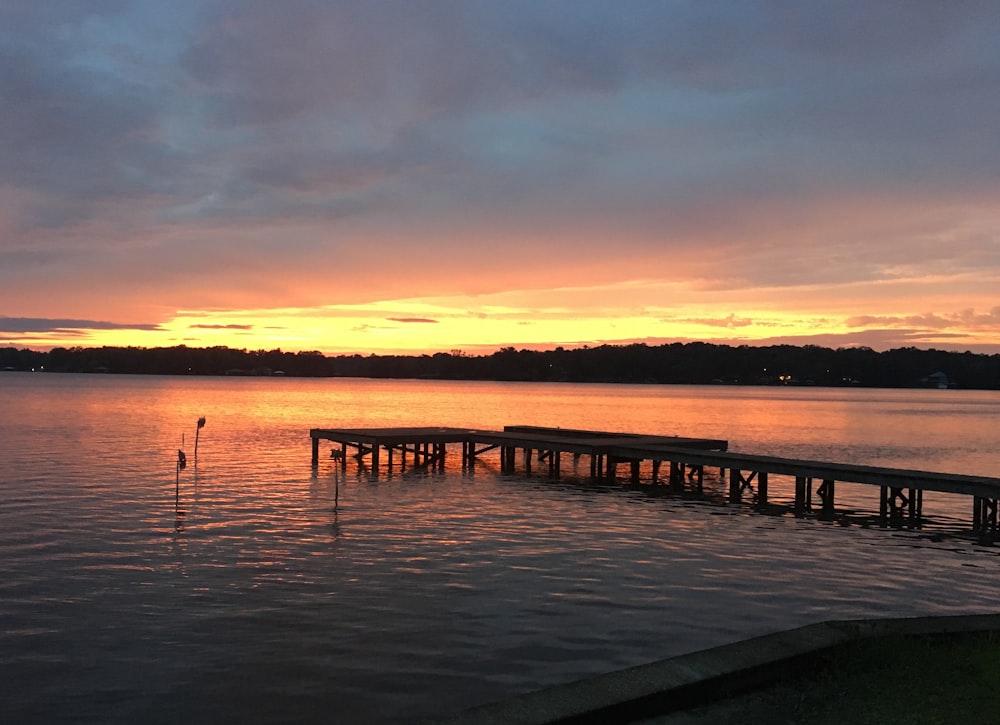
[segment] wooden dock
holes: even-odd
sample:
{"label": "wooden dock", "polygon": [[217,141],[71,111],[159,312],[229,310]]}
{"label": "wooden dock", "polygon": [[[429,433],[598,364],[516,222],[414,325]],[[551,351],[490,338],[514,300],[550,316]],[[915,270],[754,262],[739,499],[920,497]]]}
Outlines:
{"label": "wooden dock", "polygon": [[530,426],[506,426],[503,431],[455,428],[311,429],[312,464],[318,466],[321,440],[335,444],[331,454],[345,470],[350,458],[376,477],[384,465],[390,476],[396,464],[402,472],[409,467],[443,471],[449,445],[460,446],[462,469],[473,470],[480,455],[499,449],[500,471],[515,474],[520,451],[523,471],[529,474],[537,472],[559,479],[563,474],[563,457],[572,456],[573,470],[578,475],[581,458],[587,457],[589,479],[619,481],[619,466],[628,466],[626,480],[633,483],[666,484],[675,489],[702,493],[705,467],[718,468],[722,479],[728,479],[728,499],[735,504],[750,496],[758,507],[768,505],[769,475],[787,476],[795,479],[794,511],[798,514],[834,515],[837,482],[877,486],[880,490],[879,517],[884,521],[919,522],[923,515],[923,493],[928,491],[971,496],[973,503],[972,529],[981,540],[992,542],[997,538],[1000,503],[1000,478],[867,466],[729,452],[726,440]]}
{"label": "wooden dock", "polygon": [[[477,457],[489,451],[500,449],[501,469],[505,472],[514,472],[516,465],[516,451],[522,450],[526,469],[531,470],[533,455],[537,451],[539,464],[546,463],[550,477],[560,477],[562,454],[571,454],[577,462],[584,455],[589,457],[591,478],[614,478],[618,457],[609,455],[609,450],[641,446],[648,450],[685,448],[724,451],[728,445],[726,440],[706,439],[527,426],[506,426],[504,431],[452,428],[324,429],[311,429],[313,465],[318,465],[320,441],[327,440],[340,446],[331,453],[346,468],[348,458],[365,461],[371,473],[377,475],[382,464],[382,451],[386,454],[388,471],[392,471],[396,457],[402,470],[408,466],[437,469],[444,468],[448,444],[461,444],[463,468],[474,467]],[[660,482],[654,470],[653,482]],[[654,468],[658,468],[659,458],[654,461]]]}

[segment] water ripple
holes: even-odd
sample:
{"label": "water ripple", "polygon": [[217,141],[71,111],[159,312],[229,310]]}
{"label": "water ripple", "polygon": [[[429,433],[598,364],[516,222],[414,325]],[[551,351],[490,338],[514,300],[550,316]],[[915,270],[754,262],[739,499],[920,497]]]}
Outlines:
{"label": "water ripple", "polygon": [[[279,390],[249,381],[87,380],[68,387],[59,376],[45,376],[30,400],[0,388],[0,402],[18,415],[0,421],[5,461],[0,538],[0,677],[4,682],[3,721],[164,723],[197,712],[202,720],[371,722],[408,719],[738,639],[829,618],[995,611],[998,553],[951,534],[969,513],[947,501],[924,501],[941,512],[939,525],[920,532],[755,514],[745,507],[720,505],[722,482],[708,480],[709,500],[653,495],[641,490],[498,475],[489,461],[469,477],[454,462],[444,474],[398,475],[377,480],[322,464],[315,473],[308,464],[308,428],[328,415],[319,382],[281,381]],[[444,424],[457,424],[462,406],[441,404],[448,386],[417,391],[397,384],[378,420],[407,423],[399,400]],[[631,388],[570,388],[542,388],[550,410],[581,410],[581,395],[604,395],[591,405],[643,415],[643,400]],[[209,418],[196,463],[188,434],[189,468],[176,471],[177,431],[206,412]],[[694,401],[669,400],[704,428],[724,401],[704,401],[701,419]],[[354,393],[337,392],[340,410],[375,400],[373,382],[360,382]],[[898,445],[876,440],[866,454],[889,458],[914,455],[910,438]],[[652,408],[645,419],[608,421],[618,427],[643,426],[668,413]],[[888,414],[911,419],[913,406],[888,398]],[[847,490],[844,505],[872,508],[866,493]],[[476,406],[507,415],[503,393]],[[804,429],[803,451],[818,449],[816,429]],[[792,494],[777,476],[771,486],[777,501]],[[780,430],[767,445],[782,444]]]}

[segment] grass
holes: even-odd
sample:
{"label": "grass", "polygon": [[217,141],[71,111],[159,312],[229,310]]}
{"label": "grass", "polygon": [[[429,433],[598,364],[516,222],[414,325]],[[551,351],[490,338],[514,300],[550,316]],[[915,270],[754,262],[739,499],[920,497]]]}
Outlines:
{"label": "grass", "polygon": [[975,635],[910,637],[894,636],[852,643],[835,649],[826,660],[824,669],[800,699],[796,709],[812,723],[905,723],[915,725],[930,725],[954,723],[996,725],[1000,720],[1000,636],[996,632]]}
{"label": "grass", "polygon": [[997,725],[1000,721],[1000,632],[953,635],[889,636],[844,644],[819,657],[813,667],[764,689],[742,695],[666,719],[661,722],[694,723],[744,723],[748,725],[775,723],[830,725],[847,723],[859,725],[951,725]]}

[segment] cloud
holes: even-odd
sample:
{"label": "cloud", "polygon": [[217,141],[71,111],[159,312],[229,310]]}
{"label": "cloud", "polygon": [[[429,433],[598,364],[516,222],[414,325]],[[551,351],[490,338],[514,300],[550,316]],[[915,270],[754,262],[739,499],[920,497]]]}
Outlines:
{"label": "cloud", "polygon": [[20,40],[11,32],[0,46],[0,94],[6,110],[0,117],[0,181],[5,185],[33,194],[30,204],[19,211],[12,227],[23,232],[68,228],[97,216],[102,203],[146,198],[166,192],[181,169],[174,154],[156,134],[163,103],[133,80],[83,62],[64,36],[33,40],[30,35]]}
{"label": "cloud", "polygon": [[241,324],[197,324],[193,325],[189,325],[189,329],[239,330],[250,330],[254,329],[253,325]]}
{"label": "cloud", "polygon": [[[736,328],[750,326],[754,324],[754,320],[749,318],[738,318],[732,313],[723,318],[680,318],[675,321],[694,323],[698,324],[715,327]],[[664,322],[671,322],[676,320],[668,319]]]}
{"label": "cloud", "polygon": [[895,316],[877,315],[863,315],[850,317],[845,321],[848,327],[912,328],[926,330],[941,330],[959,327],[967,329],[1000,329],[1000,307],[994,307],[989,312],[977,313],[970,308],[956,313],[946,314],[927,313],[918,315]]}
{"label": "cloud", "polygon": [[[995,279],[1000,263],[997,216],[1000,98],[1000,16],[985,2],[760,2],[457,0],[347,2],[343,0],[181,0],[7,1],[0,10],[0,307],[12,314],[52,319],[68,314],[109,320],[126,308],[145,318],[177,309],[227,309],[332,305],[435,295],[474,295],[652,279],[690,296],[714,295],[719,307],[704,314],[704,324],[736,330],[750,321],[726,314],[762,290],[778,290],[792,307],[821,289],[841,319],[860,289],[948,277],[951,299],[961,299],[969,276]],[[952,317],[910,322],[875,309],[869,324],[890,327],[945,325]],[[931,301],[936,309],[983,304],[986,292],[961,302]]]}
{"label": "cloud", "polygon": [[414,317],[391,317],[386,319],[394,322],[407,323],[429,323],[436,324],[440,321],[434,319]]}
{"label": "cloud", "polygon": [[0,332],[13,333],[47,333],[51,332],[70,333],[74,331],[113,330],[158,330],[163,329],[157,324],[146,323],[132,324],[92,320],[10,317],[0,316]]}

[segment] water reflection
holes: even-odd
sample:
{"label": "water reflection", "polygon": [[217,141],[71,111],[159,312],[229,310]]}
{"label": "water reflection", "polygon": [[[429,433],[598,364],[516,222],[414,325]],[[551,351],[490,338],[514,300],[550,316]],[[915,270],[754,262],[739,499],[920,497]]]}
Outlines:
{"label": "water reflection", "polygon": [[[307,429],[327,424],[371,426],[434,424],[493,428],[508,423],[606,428],[728,438],[739,446],[815,458],[817,450],[908,461],[910,468],[961,461],[995,471],[999,395],[976,396],[975,412],[927,428],[895,426],[916,407],[947,417],[959,398],[942,407],[920,390],[917,400],[880,392],[870,401],[850,391],[713,391],[641,386],[471,385],[412,381],[141,379],[66,380],[45,376],[29,394],[0,387],[0,447],[6,461],[0,535],[0,674],[6,682],[3,721],[166,722],[191,711],[216,720],[385,722],[436,714],[509,694],[826,618],[989,611],[995,609],[998,552],[926,530],[883,530],[863,518],[877,507],[877,496],[837,488],[850,517],[833,525],[777,513],[794,495],[794,481],[771,477],[766,516],[747,506],[725,506],[725,482],[706,475],[704,499],[663,489],[499,475],[497,460],[485,459],[463,473],[457,456],[445,471],[395,471],[390,479],[329,460],[312,470]],[[203,415],[212,422],[200,439],[198,456],[175,479],[176,434]],[[924,504],[966,526],[969,511],[927,498]]]}

